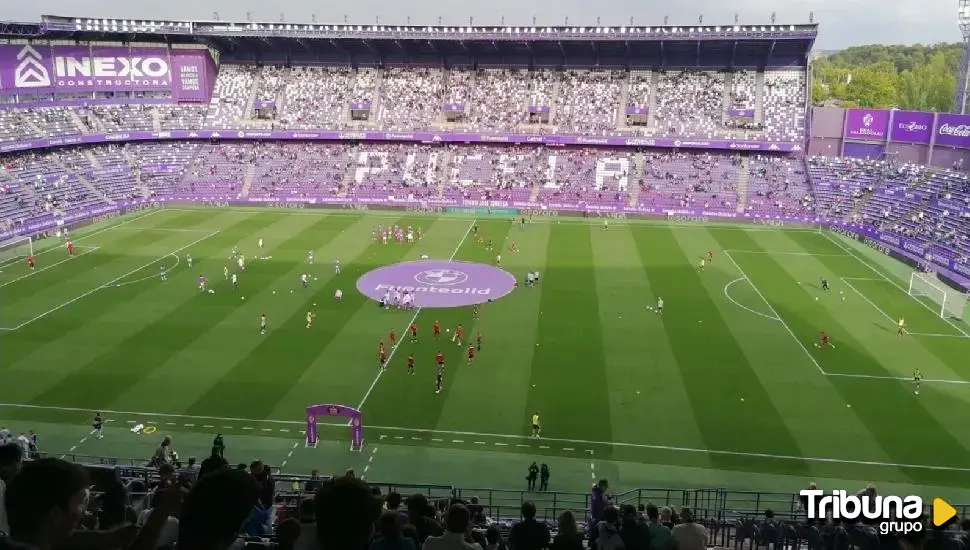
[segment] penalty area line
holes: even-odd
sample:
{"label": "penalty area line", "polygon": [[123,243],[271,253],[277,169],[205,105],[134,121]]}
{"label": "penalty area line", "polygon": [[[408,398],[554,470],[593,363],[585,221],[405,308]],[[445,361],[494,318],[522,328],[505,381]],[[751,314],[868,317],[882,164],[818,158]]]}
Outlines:
{"label": "penalty area line", "polygon": [[[385,365],[389,364],[402,343],[403,343],[409,326],[414,323],[424,308],[418,307],[415,312],[402,332],[402,336],[389,352]],[[372,383],[363,396],[360,403],[357,407],[357,410],[362,410],[362,408],[369,398],[378,383],[384,372],[385,368],[380,368]],[[456,247],[447,261],[453,261],[457,255],[475,225],[477,220],[472,220]]]}
{"label": "penalty area line", "polygon": [[[44,318],[78,301],[106,288],[113,286],[118,282],[135,273],[153,265],[158,262],[160,257],[155,259],[94,288],[41,313],[9,330],[10,331],[15,331]],[[214,236],[219,234],[218,230],[213,232],[175,250],[160,258],[162,259],[176,254]]]}
{"label": "penalty area line", "polygon": [[10,285],[27,278],[31,277],[82,256],[99,250],[99,247],[95,246],[86,246],[77,248],[84,248],[84,251],[39,269],[32,271],[9,281],[0,284],[0,289]]}
{"label": "penalty area line", "polygon": [[776,316],[774,317],[752,309],[740,303],[731,296],[729,290],[736,283],[748,280],[744,277],[740,277],[729,282],[724,286],[723,291],[724,294],[727,299],[739,307],[753,314],[757,315],[774,322],[779,322],[782,320]]}

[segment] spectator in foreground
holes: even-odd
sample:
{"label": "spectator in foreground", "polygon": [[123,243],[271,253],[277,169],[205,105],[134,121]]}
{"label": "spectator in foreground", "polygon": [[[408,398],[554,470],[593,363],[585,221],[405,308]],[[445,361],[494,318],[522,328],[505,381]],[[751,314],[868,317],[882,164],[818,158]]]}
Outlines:
{"label": "spectator in foreground", "polygon": [[88,490],[88,476],[80,466],[58,459],[44,458],[25,464],[18,474],[12,478],[6,488],[5,500],[9,529],[8,536],[0,539],[0,550],[15,550],[29,548],[40,550],[50,550],[62,546],[72,535],[82,519],[87,504]]}
{"label": "spectator in foreground", "polygon": [[597,550],[620,550],[624,549],[623,541],[619,533],[619,514],[617,509],[613,506],[608,506],[603,511],[602,518],[597,524],[597,529],[596,546]]}
{"label": "spectator in foreground", "polygon": [[120,481],[115,481],[104,493],[101,497],[101,508],[98,514],[98,529],[105,530],[111,529],[127,523],[136,523],[137,516],[132,507],[128,505],[128,492]]}
{"label": "spectator in foreground", "polygon": [[471,542],[470,534],[471,518],[469,510],[463,504],[454,504],[448,509],[446,520],[446,532],[440,536],[429,537],[422,546],[422,550],[483,550],[479,544]]}
{"label": "spectator in foreground", "polygon": [[681,523],[675,526],[672,530],[672,537],[676,542],[679,550],[706,550],[708,539],[708,533],[704,526],[694,523],[693,514],[691,508],[682,508],[680,514]]}
{"label": "spectator in foreground", "polygon": [[646,505],[647,524],[650,535],[651,550],[668,550],[671,546],[671,530],[660,522],[660,512],[657,506],[653,504]]}
{"label": "spectator in foreground", "polygon": [[428,501],[426,496],[422,494],[415,494],[407,499],[407,514],[417,533],[419,543],[422,544],[430,537],[443,535],[444,530],[440,524],[434,518],[434,511]]}
{"label": "spectator in foreground", "polygon": [[[179,550],[225,550],[232,545],[258,499],[259,488],[255,480],[245,471],[224,469],[201,478],[187,495],[181,508],[178,546]],[[174,494],[176,488],[167,492]],[[152,522],[151,517],[146,524]]]}
{"label": "spectator in foreground", "polygon": [[495,524],[488,527],[485,534],[486,542],[485,550],[505,550],[505,546],[502,542],[500,529]]}
{"label": "spectator in foreground", "polygon": [[380,513],[380,506],[365,483],[352,477],[343,476],[322,484],[315,497],[315,514],[317,530],[318,550],[367,550],[374,530],[374,524]]}
{"label": "spectator in foreground", "polygon": [[552,542],[551,550],[584,550],[583,542],[575,516],[571,511],[564,511],[558,519],[558,532]]}
{"label": "spectator in foreground", "polygon": [[299,520],[295,518],[290,518],[280,523],[277,529],[277,533],[278,541],[277,550],[294,550],[299,539],[302,533],[302,526]]}
{"label": "spectator in foreground", "polygon": [[[172,514],[168,514],[164,520],[157,540],[156,547],[161,548],[171,546],[178,542],[179,530],[179,520]],[[150,507],[145,509],[138,515],[136,523],[139,527],[143,527],[154,512],[156,508],[161,508],[164,495],[164,491],[157,491],[152,493]]]}
{"label": "spectator in foreground", "polygon": [[301,533],[295,545],[295,550],[317,550],[316,535],[315,510],[315,503],[313,498],[308,498],[301,501],[298,510],[298,519],[301,525]]}
{"label": "spectator in foreground", "polygon": [[650,550],[650,536],[649,529],[646,524],[641,521],[635,507],[629,504],[624,504],[620,511],[621,522],[620,531],[620,535],[623,541],[625,550]]}
{"label": "spectator in foreground", "polygon": [[402,519],[400,513],[395,511],[386,511],[380,515],[378,522],[379,537],[370,545],[370,550],[417,550],[413,540],[404,537],[402,533]]}
{"label": "spectator in foreground", "polygon": [[548,547],[550,540],[550,533],[546,525],[536,521],[536,506],[531,502],[524,502],[521,507],[521,514],[524,519],[512,527],[509,538],[511,547],[515,550],[540,550]]}
{"label": "spectator in foreground", "polygon": [[0,445],[0,535],[9,535],[10,531],[7,518],[6,507],[4,500],[4,496],[6,492],[6,485],[10,483],[11,479],[19,472],[22,464],[23,458],[22,452],[19,446],[11,443]]}

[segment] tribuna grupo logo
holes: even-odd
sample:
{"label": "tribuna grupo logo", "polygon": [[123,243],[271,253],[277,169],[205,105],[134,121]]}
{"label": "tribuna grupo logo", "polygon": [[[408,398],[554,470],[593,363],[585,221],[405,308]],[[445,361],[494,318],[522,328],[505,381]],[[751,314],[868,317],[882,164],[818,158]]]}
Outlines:
{"label": "tribuna grupo logo", "polygon": [[922,531],[924,527],[923,518],[923,501],[921,497],[912,495],[903,497],[895,496],[883,496],[865,492],[858,494],[849,494],[843,490],[832,491],[828,494],[818,489],[808,489],[800,491],[800,495],[806,499],[806,511],[809,519],[820,520],[828,519],[854,521],[876,525],[881,534],[898,533],[904,534]]}

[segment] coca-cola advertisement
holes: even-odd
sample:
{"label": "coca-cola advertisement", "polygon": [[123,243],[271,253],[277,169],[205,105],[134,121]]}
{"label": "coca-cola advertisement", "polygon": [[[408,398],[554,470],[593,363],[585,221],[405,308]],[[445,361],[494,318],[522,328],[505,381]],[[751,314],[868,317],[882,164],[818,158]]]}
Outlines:
{"label": "coca-cola advertisement", "polygon": [[950,114],[941,113],[937,116],[937,120],[935,130],[935,145],[963,148],[970,148],[970,115]]}

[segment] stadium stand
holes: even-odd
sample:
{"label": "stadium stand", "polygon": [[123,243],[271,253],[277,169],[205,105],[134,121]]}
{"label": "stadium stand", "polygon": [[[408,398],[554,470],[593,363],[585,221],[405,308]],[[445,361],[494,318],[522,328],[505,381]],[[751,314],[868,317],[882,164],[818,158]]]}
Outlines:
{"label": "stadium stand", "polygon": [[[317,62],[303,66],[269,60],[258,65],[239,58],[221,63],[207,104],[134,102],[134,96],[98,97],[98,104],[22,106],[5,101],[0,110],[0,144],[43,138],[75,138],[56,147],[3,153],[0,163],[0,226],[12,230],[132,200],[308,200],[351,197],[363,201],[513,201],[546,209],[564,205],[611,209],[637,205],[652,213],[703,211],[732,216],[847,221],[911,237],[927,245],[927,255],[967,265],[970,252],[970,184],[966,172],[876,159],[807,157],[797,152],[755,152],[680,148],[680,140],[768,140],[800,145],[806,138],[807,73],[803,66],[723,69],[555,68],[517,63],[448,67],[363,66]],[[177,510],[171,487],[191,487],[177,518],[179,544],[191,546],[212,507],[228,510],[230,527],[248,524],[239,548],[292,547],[295,521],[301,543],[324,550],[368,548],[375,521],[383,538],[412,538],[418,547],[430,538],[472,527],[470,538],[491,549],[492,541],[514,539],[534,515],[556,540],[594,540],[613,527],[627,541],[643,528],[678,539],[682,532],[704,533],[702,546],[778,546],[796,548],[876,548],[879,542],[868,526],[808,522],[801,502],[791,494],[747,493],[715,489],[642,489],[611,494],[605,481],[585,492],[537,493],[359,482],[354,475],[294,475],[254,461],[245,472],[233,472],[219,456],[184,464],[165,454],[160,461],[111,459],[66,455],[74,462],[86,464],[84,472],[57,458],[20,463],[27,449],[0,446],[0,476],[7,485],[7,507],[21,506],[25,494],[43,491],[52,478],[80,491],[92,481],[94,497],[80,522],[93,530],[114,527],[104,513],[118,508],[151,518]],[[578,134],[594,141],[572,147],[501,143],[413,143],[382,141],[167,140],[81,145],[84,136],[138,131],[225,130],[225,137],[249,129],[420,131],[458,128],[479,132]],[[671,137],[678,140],[675,149],[659,149],[649,143],[613,149],[594,142],[603,136]],[[970,544],[967,531],[928,532],[928,540],[957,549]],[[6,534],[15,542],[33,545],[23,534],[46,525],[11,523]],[[443,104],[462,105],[464,116],[453,120],[443,113]],[[627,108],[643,109],[646,123],[629,124]],[[731,121],[731,109],[755,112],[750,122]],[[50,500],[32,521],[65,502]]]}

